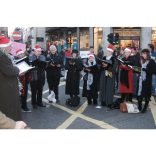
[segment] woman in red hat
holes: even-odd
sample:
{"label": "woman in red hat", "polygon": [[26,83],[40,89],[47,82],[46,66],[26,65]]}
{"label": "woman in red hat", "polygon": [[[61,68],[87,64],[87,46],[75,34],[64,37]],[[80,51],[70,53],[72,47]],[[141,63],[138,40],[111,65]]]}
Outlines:
{"label": "woman in red hat", "polygon": [[121,69],[120,78],[120,89],[121,97],[124,101],[125,97],[126,96],[127,96],[127,100],[125,101],[129,101],[132,102],[132,95],[134,87],[133,76],[133,72],[131,68],[127,66],[129,65],[133,66],[134,62],[133,58],[131,56],[132,51],[129,47],[125,49],[125,57],[121,60],[125,61],[129,61],[129,64],[128,65],[120,63],[122,64],[118,67]]}
{"label": "woman in red hat", "polygon": [[114,50],[113,45],[109,45],[111,46],[108,46],[107,51],[107,55],[102,58],[102,60],[108,60],[113,63],[111,64],[110,64],[102,62],[102,64],[99,64],[98,67],[99,68],[101,73],[100,78],[100,90],[99,101],[100,101],[102,106],[108,105],[113,103],[113,98],[115,91],[115,75],[117,63],[114,57],[113,56],[113,52]]}

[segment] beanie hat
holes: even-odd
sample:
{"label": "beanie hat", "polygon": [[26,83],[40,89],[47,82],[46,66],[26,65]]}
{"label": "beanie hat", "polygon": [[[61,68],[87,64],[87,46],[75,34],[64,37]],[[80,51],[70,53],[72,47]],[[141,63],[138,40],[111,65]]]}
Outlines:
{"label": "beanie hat", "polygon": [[6,47],[10,45],[11,45],[11,40],[10,39],[6,37],[0,36],[0,47]]}
{"label": "beanie hat", "polygon": [[17,56],[25,52],[21,50],[23,49],[20,49],[16,51],[16,54]]}
{"label": "beanie hat", "polygon": [[151,52],[147,49],[143,49],[141,52],[141,53],[145,52],[149,53]]}
{"label": "beanie hat", "polygon": [[72,55],[74,53],[78,54],[78,50],[72,50]]}

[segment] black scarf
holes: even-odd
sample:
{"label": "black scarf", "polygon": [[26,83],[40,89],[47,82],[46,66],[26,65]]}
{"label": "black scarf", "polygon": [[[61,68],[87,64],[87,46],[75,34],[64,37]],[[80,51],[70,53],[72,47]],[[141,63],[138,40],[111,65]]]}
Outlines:
{"label": "black scarf", "polygon": [[[128,88],[129,88],[128,75],[128,70],[122,69],[121,72],[120,79],[120,83]],[[125,56],[122,60],[125,61],[130,61],[132,62],[128,65],[133,65],[133,61],[131,56],[130,55],[127,60],[126,60]]]}

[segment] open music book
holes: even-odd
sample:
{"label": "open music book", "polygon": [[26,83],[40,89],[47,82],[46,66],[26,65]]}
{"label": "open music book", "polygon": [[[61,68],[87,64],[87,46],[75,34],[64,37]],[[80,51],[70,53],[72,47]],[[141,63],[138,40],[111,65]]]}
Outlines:
{"label": "open music book", "polygon": [[128,65],[128,67],[132,68],[134,70],[138,70],[136,71],[141,72],[141,68],[136,66],[132,66]]}
{"label": "open music book", "polygon": [[31,67],[24,61],[16,65],[19,69],[20,71],[20,73],[18,74],[20,74],[34,68],[35,67]]}

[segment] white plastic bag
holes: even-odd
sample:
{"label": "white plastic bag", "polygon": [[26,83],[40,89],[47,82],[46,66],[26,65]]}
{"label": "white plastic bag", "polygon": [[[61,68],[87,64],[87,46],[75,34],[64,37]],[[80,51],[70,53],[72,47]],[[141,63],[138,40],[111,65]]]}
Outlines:
{"label": "white plastic bag", "polygon": [[55,94],[52,90],[51,93],[47,98],[48,100],[54,102],[52,103],[56,103]]}
{"label": "white plastic bag", "polygon": [[139,113],[139,111],[136,105],[134,104],[132,104],[126,103],[127,109],[129,114],[130,113]]}

